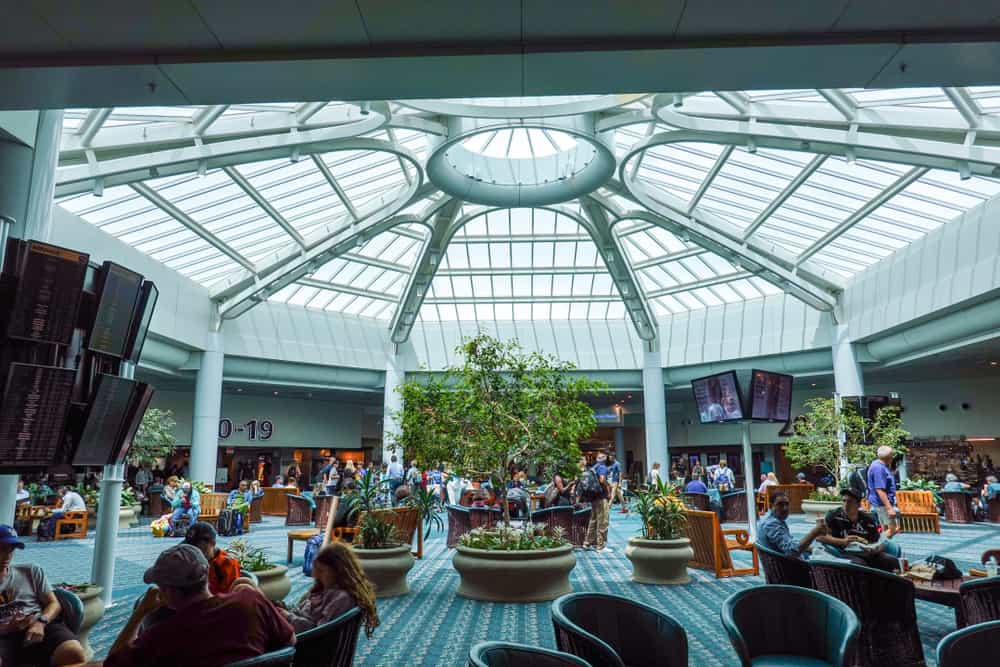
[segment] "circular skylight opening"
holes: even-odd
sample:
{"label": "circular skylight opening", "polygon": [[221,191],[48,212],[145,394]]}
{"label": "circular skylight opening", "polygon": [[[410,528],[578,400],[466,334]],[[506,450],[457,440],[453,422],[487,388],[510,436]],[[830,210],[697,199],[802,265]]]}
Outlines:
{"label": "circular skylight opening", "polygon": [[518,127],[478,133],[461,141],[461,146],[468,151],[488,157],[504,159],[534,159],[558,154],[576,148],[578,143],[574,136],[562,130]]}
{"label": "circular skylight opening", "polygon": [[435,100],[418,100],[400,101],[399,104],[423,111],[437,114],[497,119],[554,117],[575,115],[603,111],[632,103],[647,96],[640,94],[625,95],[532,96],[495,98],[454,98]]}

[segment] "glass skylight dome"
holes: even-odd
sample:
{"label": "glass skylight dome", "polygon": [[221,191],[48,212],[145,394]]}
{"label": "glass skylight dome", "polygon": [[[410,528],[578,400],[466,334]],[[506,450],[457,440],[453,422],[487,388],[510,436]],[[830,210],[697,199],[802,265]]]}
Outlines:
{"label": "glass skylight dome", "polygon": [[56,190],[59,205],[209,288],[223,318],[237,317],[265,299],[385,321],[397,343],[420,321],[630,319],[643,339],[654,337],[657,319],[676,313],[787,292],[817,309],[831,310],[848,279],[1000,192],[1000,87],[884,90],[808,90],[348,103],[323,102],[195,107],[73,110],[66,112]]}

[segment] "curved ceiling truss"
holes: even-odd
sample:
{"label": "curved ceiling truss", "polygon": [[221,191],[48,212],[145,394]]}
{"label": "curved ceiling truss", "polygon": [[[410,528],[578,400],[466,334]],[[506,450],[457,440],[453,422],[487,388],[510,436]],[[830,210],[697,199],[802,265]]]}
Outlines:
{"label": "curved ceiling truss", "polygon": [[[525,319],[630,319],[641,339],[655,339],[658,316],[786,292],[819,310],[836,311],[838,294],[852,276],[1000,192],[1000,87],[893,90],[814,90],[437,101],[234,105],[66,111],[56,191],[59,204],[210,289],[222,319],[236,318],[264,300],[275,300],[387,321],[393,342],[404,342],[418,321]],[[456,169],[444,183],[433,182],[445,164]]]}

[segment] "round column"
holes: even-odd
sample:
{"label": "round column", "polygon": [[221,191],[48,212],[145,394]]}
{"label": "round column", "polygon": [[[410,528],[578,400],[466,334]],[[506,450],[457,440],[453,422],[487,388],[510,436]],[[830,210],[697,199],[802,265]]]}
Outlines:
{"label": "round column", "polygon": [[384,395],[383,440],[382,459],[384,463],[388,463],[392,455],[396,455],[402,463],[403,452],[394,445],[393,436],[398,432],[399,424],[393,415],[403,410],[403,401],[402,396],[397,389],[405,382],[405,372],[398,354],[391,354],[387,360],[386,369]]}
{"label": "round column", "polygon": [[222,332],[215,331],[209,333],[206,339],[206,348],[201,354],[201,364],[196,377],[195,396],[192,430],[192,443],[189,470],[189,476],[192,481],[200,481],[214,489],[217,461],[219,418],[220,420],[224,358]]}
{"label": "round column", "polygon": [[[644,475],[649,471],[654,463],[661,463],[661,468],[669,472],[668,442],[666,414],[665,389],[659,347],[654,345],[644,353],[644,364],[642,373],[646,450],[646,457]],[[662,472],[661,478],[666,479],[668,472]]]}

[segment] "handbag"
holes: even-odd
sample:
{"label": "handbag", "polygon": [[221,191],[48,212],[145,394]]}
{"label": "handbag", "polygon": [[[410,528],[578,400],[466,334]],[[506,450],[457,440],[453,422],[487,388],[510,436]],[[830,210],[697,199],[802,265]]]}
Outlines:
{"label": "handbag", "polygon": [[925,560],[928,564],[934,567],[935,571],[933,578],[936,580],[946,580],[961,579],[963,575],[961,571],[951,559],[935,555],[931,555]]}

